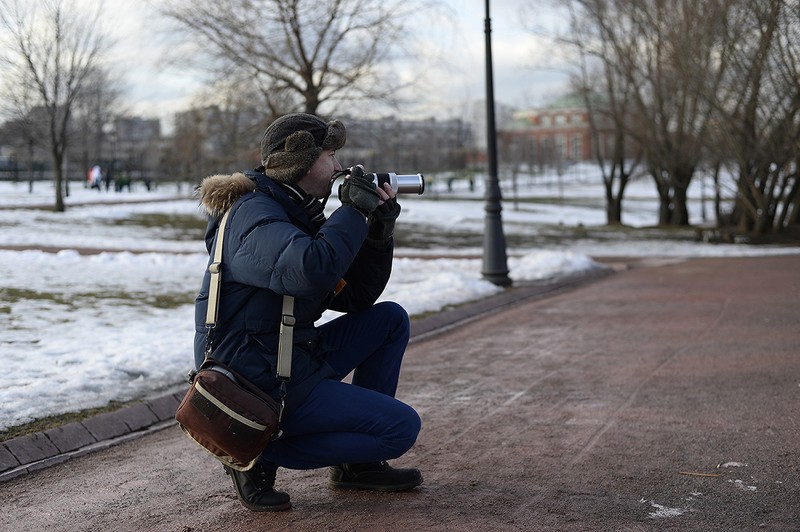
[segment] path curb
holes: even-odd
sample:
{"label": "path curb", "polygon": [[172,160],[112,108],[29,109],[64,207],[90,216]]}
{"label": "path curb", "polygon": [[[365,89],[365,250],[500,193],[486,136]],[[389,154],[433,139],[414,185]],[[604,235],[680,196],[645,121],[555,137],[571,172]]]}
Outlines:
{"label": "path curb", "polygon": [[0,446],[0,483],[23,475],[61,463],[72,458],[107,448],[173,425],[175,412],[183,395],[175,393],[88,418],[79,422],[75,422],[41,432],[20,436],[4,442]]}

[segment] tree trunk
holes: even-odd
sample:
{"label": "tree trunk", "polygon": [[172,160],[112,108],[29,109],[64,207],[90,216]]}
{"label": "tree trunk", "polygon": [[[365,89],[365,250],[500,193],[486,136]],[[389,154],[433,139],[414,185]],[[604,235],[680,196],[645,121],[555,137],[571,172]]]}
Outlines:
{"label": "tree trunk", "polygon": [[794,182],[790,194],[786,201],[786,206],[785,208],[788,213],[785,223],[782,227],[790,229],[794,226],[800,226],[800,156],[798,156],[795,161],[795,169]]}
{"label": "tree trunk", "polygon": [[622,200],[621,197],[617,197],[608,199],[606,204],[607,220],[608,225],[621,225]]}
{"label": "tree trunk", "polygon": [[65,208],[63,190],[63,180],[62,169],[58,167],[54,169],[54,178],[55,200],[55,206],[54,208],[56,212],[64,212]]}
{"label": "tree trunk", "polygon": [[671,216],[671,225],[678,226],[685,226],[689,225],[689,220],[687,202],[687,185],[679,184],[673,187],[673,196]]}
{"label": "tree trunk", "polygon": [[53,142],[54,146],[52,152],[53,162],[55,198],[55,206],[54,208],[56,212],[65,212],[65,207],[63,189],[63,183],[64,179],[63,172],[63,152],[59,150],[54,140]]}
{"label": "tree trunk", "polygon": [[794,182],[790,196],[786,203],[791,205],[786,207],[791,211],[787,218],[786,227],[795,226],[800,226],[800,156],[799,154],[795,161],[795,171]]}
{"label": "tree trunk", "polygon": [[[612,166],[610,175],[604,177],[604,184],[606,200],[607,225],[621,225],[622,199],[627,177],[621,167]],[[619,174],[619,191],[615,196],[614,189],[615,175]]]}
{"label": "tree trunk", "polygon": [[654,175],[659,201],[659,216],[658,225],[663,226],[669,224],[671,219],[672,203],[672,199],[670,194],[670,190],[667,184],[662,182],[658,177]]}
{"label": "tree trunk", "polygon": [[670,224],[672,208],[670,197],[660,197],[659,214],[659,219],[658,226],[665,226]]}
{"label": "tree trunk", "polygon": [[34,144],[31,138],[28,142],[28,161],[29,177],[28,175],[29,183],[29,192],[31,195],[34,191]]}

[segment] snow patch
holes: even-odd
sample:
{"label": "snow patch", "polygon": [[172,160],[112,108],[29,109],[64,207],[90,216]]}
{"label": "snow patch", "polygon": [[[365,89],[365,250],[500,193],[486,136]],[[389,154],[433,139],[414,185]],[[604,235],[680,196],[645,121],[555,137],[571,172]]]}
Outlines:
{"label": "snow patch", "polygon": [[655,508],[655,511],[649,512],[648,517],[653,519],[668,518],[677,517],[681,515],[687,511],[687,509],[681,508],[671,508],[658,504],[651,500],[650,502],[651,507]]}
{"label": "snow patch", "polygon": [[749,491],[753,492],[757,491],[757,487],[755,486],[745,484],[743,480],[733,480],[729,479],[728,482],[733,484],[736,487],[744,491]]}
{"label": "snow patch", "polygon": [[719,465],[718,467],[722,468],[747,467],[747,464],[745,463],[730,461],[732,462],[726,462]]}

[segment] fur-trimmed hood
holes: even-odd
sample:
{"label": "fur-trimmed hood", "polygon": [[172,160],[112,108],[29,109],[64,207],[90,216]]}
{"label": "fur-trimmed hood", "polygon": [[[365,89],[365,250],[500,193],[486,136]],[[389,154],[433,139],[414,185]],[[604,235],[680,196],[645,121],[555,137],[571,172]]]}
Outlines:
{"label": "fur-trimmed hood", "polygon": [[196,189],[196,195],[200,201],[200,205],[209,216],[219,216],[232,207],[237,200],[244,195],[257,189],[257,184],[243,173],[239,172],[230,175],[219,174],[206,177]]}

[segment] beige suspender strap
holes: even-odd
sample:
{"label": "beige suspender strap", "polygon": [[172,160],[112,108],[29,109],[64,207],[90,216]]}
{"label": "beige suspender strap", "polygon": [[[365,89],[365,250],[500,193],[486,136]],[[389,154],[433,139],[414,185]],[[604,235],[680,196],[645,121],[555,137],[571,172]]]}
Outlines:
{"label": "beige suspender strap", "polygon": [[209,266],[210,280],[207,311],[206,318],[206,326],[211,327],[216,325],[219,302],[219,294],[222,280],[221,275],[222,253],[225,230],[230,212],[229,209],[224,215],[220,223],[217,233],[217,240],[215,246],[213,259]]}
{"label": "beige suspender strap", "polygon": [[[291,364],[293,344],[293,328],[295,324],[294,311],[294,296],[284,295],[283,301],[278,351],[278,362],[277,375],[280,380],[287,381],[291,379]],[[224,234],[230,212],[229,209],[223,216],[218,229],[213,259],[209,266],[210,280],[206,321],[207,327],[213,328],[216,324],[219,305],[219,296],[222,279],[221,274],[222,254]]]}
{"label": "beige suspender strap", "polygon": [[295,319],[293,315],[294,303],[294,296],[284,295],[283,298],[282,315],[280,327],[280,332],[278,348],[278,358],[277,377],[281,380],[289,381],[291,377],[291,366],[293,343],[293,328],[295,324]]}

